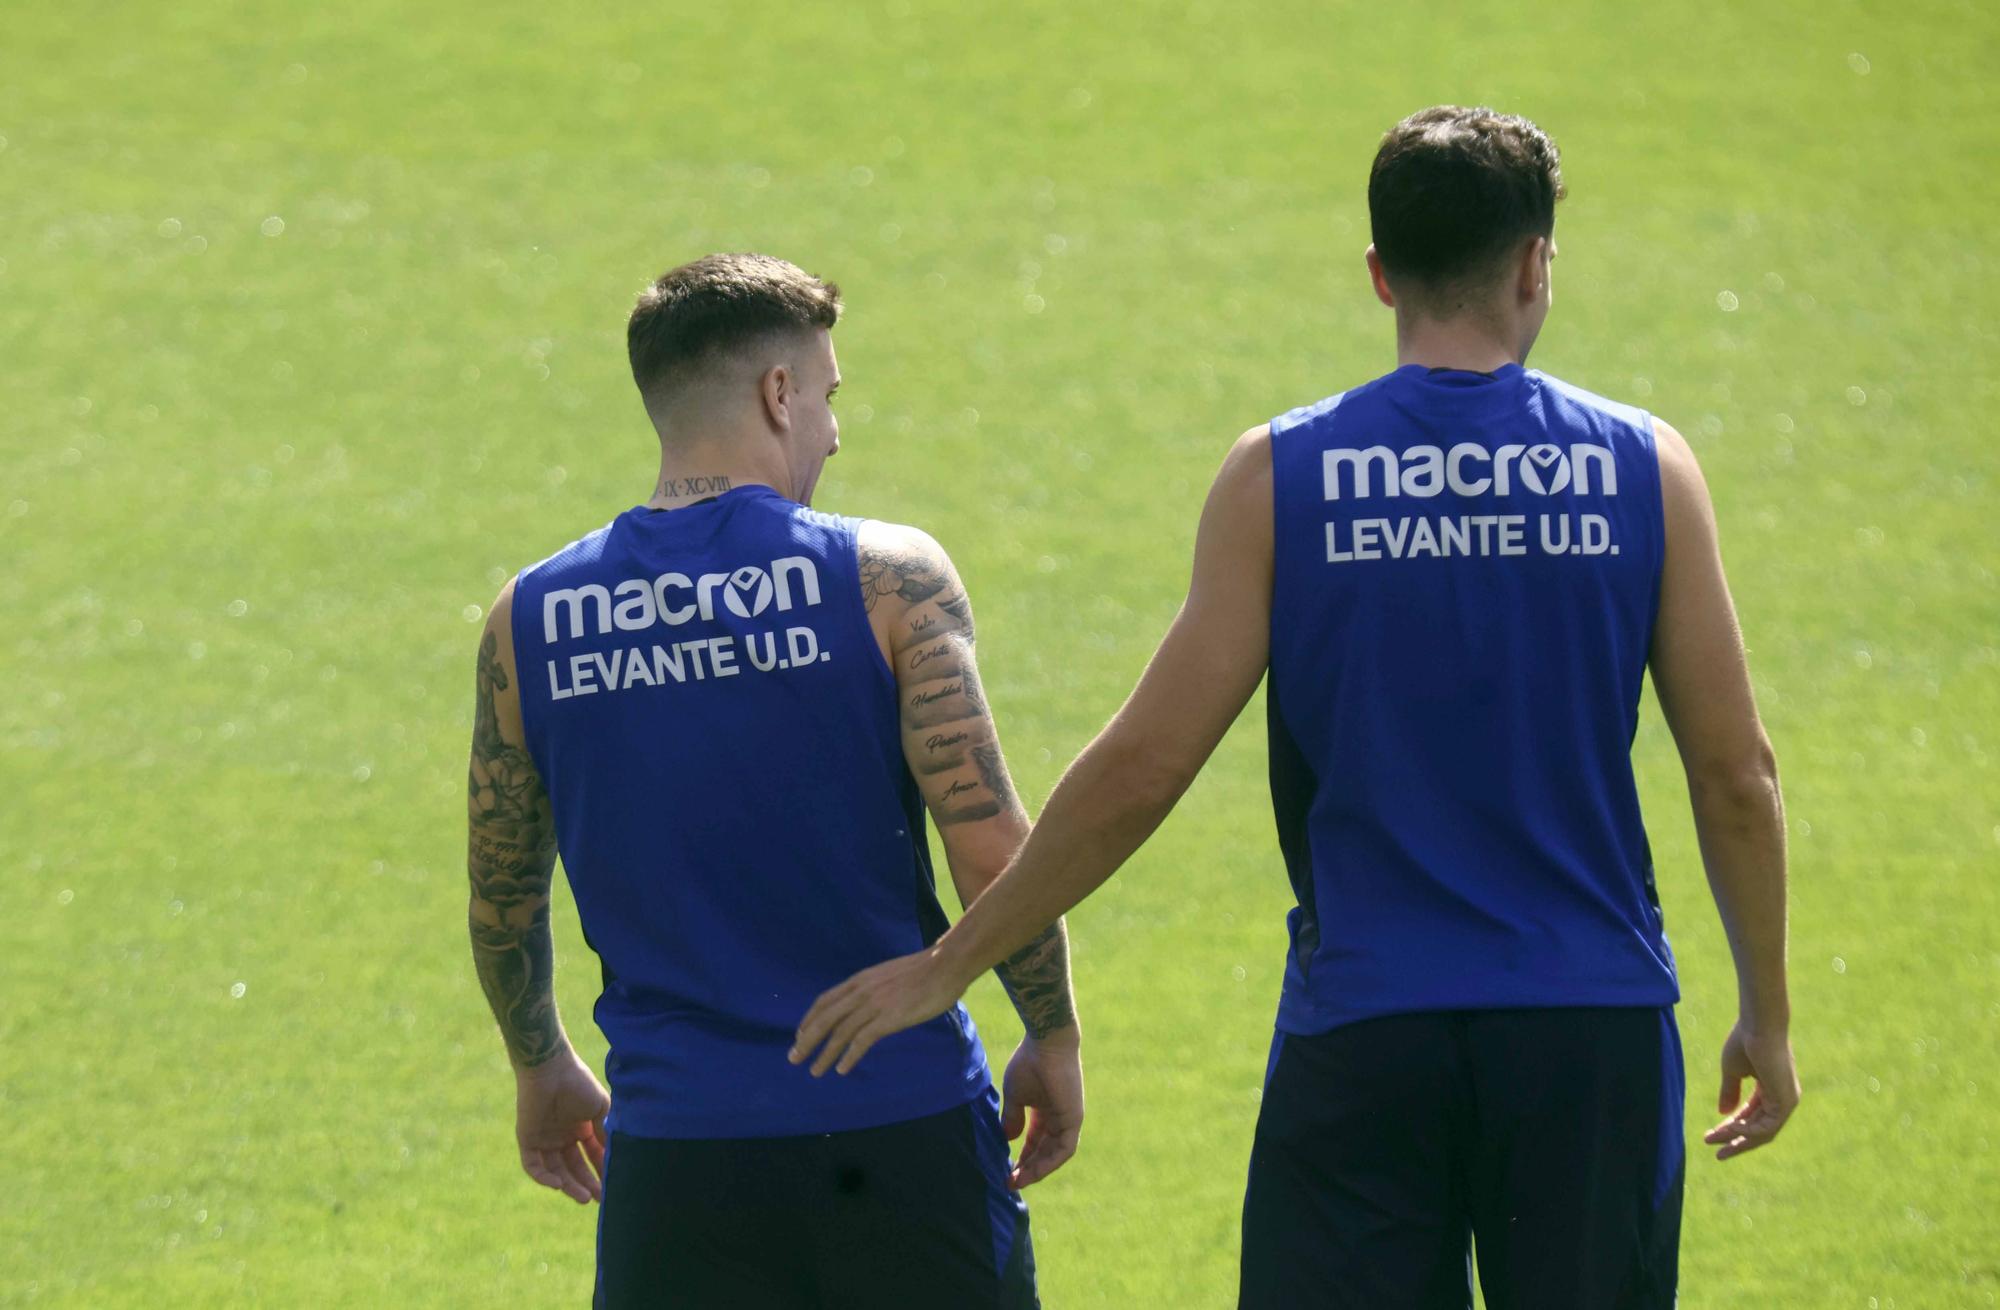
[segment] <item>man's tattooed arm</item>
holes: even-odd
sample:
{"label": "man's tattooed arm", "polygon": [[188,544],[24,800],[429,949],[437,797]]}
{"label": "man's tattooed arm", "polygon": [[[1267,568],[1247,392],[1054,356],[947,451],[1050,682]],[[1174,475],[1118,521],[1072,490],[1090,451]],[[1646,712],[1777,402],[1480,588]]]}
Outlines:
{"label": "man's tattooed arm", "polygon": [[475,716],[469,772],[468,921],[477,974],[515,1065],[525,1068],[541,1065],[568,1047],[556,1010],[553,991],[553,949],[549,923],[549,896],[555,857],[555,833],[549,798],[522,740],[518,705],[496,632],[508,609],[496,604],[493,624],[484,635],[478,655]]}
{"label": "man's tattooed arm", "polygon": [[1026,816],[1010,781],[980,681],[974,651],[975,634],[969,603],[955,570],[936,543],[910,530],[891,530],[909,534],[878,541],[865,536],[859,559],[865,604],[878,622],[886,622],[890,661],[896,677],[906,755],[940,831],[976,821],[1000,818],[1025,834]]}
{"label": "man's tattooed arm", "polygon": [[[937,826],[962,901],[968,905],[1005,867],[1027,835],[1028,817],[1009,775],[976,664],[973,615],[964,587],[943,549],[916,530],[871,523],[863,529],[859,560],[864,602],[886,645],[896,679],[905,756]],[[995,969],[1031,1036],[1044,1037],[1074,1022],[1065,931],[1060,921]]]}
{"label": "man's tattooed arm", "polygon": [[994,968],[1030,1036],[1043,1038],[1074,1023],[1075,1015],[1070,978],[1066,925],[1059,919],[1015,954]]}
{"label": "man's tattooed arm", "polygon": [[[919,545],[893,541],[863,541],[858,558],[865,608],[873,615],[880,601],[893,596],[907,607],[917,606],[934,599],[947,584],[947,580],[935,559]],[[935,621],[930,615],[902,616],[908,619],[907,632],[921,633],[929,629]]]}

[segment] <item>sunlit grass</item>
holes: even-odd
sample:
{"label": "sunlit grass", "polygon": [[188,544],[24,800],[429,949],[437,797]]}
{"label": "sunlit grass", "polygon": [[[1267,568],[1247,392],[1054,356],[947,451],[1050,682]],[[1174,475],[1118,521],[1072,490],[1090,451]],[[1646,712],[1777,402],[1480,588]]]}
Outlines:
{"label": "sunlit grass", "polygon": [[[1502,21],[1482,7],[928,5],[631,9],[242,4],[32,7],[7,15],[0,93],[0,616],[0,780],[12,910],[0,932],[0,1109],[10,1129],[0,1209],[0,1305],[577,1304],[590,1278],[592,1216],[532,1187],[513,1164],[506,1069],[462,944],[462,765],[477,618],[503,578],[644,496],[651,442],[623,371],[622,311],[658,269],[709,249],[769,248],[845,284],[843,445],[819,496],[825,507],[923,523],[955,553],[978,605],[988,679],[1017,775],[1036,800],[1128,688],[1178,600],[1200,495],[1228,440],[1249,424],[1387,368],[1390,327],[1360,278],[1365,166],[1383,127],[1436,99],[1495,102],[1541,119],[1568,153],[1556,311],[1534,363],[1663,414],[1691,437],[1707,468],[1793,816],[1796,1039],[1808,1097],[1796,1125],[1767,1153],[1690,1169],[1684,1305],[1972,1307],[2000,1301],[1992,1106],[2000,1090],[2000,618],[1992,169],[1996,20],[1987,6],[1750,4],[1701,18],[1606,2]],[[1033,1195],[1045,1302],[1054,1308],[1229,1305],[1241,1187],[1280,971],[1285,893],[1262,784],[1262,712],[1251,712],[1158,839],[1073,920],[1092,1097],[1083,1153]],[[1685,975],[1691,1130],[1704,1126],[1734,988],[1695,856],[1671,745],[1650,713],[1636,748],[1670,923]],[[594,1060],[593,967],[563,903],[561,996],[573,1034]],[[973,998],[996,1059],[1017,1029],[995,987]]]}

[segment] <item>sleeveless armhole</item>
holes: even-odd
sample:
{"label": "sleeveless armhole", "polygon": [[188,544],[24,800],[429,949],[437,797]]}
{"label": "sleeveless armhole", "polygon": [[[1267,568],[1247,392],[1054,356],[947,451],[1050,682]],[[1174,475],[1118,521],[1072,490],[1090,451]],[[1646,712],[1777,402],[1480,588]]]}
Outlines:
{"label": "sleeveless armhole", "polygon": [[1654,495],[1651,515],[1652,537],[1654,547],[1649,616],[1646,634],[1646,664],[1650,667],[1652,649],[1656,635],[1662,591],[1667,543],[1666,538],[1664,482],[1660,465],[1655,417],[1650,411],[1639,410],[1641,422],[1638,426],[1645,453],[1649,457]]}
{"label": "sleeveless armhole", "polygon": [[[523,619],[524,608],[531,613],[536,608],[532,602],[532,587],[529,578],[541,567],[539,563],[521,570],[516,576],[509,620],[515,666],[514,677],[525,742],[538,774],[546,786],[548,771],[543,741],[538,722],[540,712],[536,696],[528,691],[523,671],[526,666],[524,658]],[[531,602],[524,607],[524,596]]]}
{"label": "sleeveless armhole", "polygon": [[1311,420],[1298,418],[1300,411],[1294,410],[1269,420],[1269,436],[1272,478],[1273,568],[1273,585],[1267,636],[1275,651],[1280,616],[1286,612],[1289,589],[1286,584],[1287,571],[1285,564],[1295,553],[1293,515],[1287,513],[1289,480],[1288,457],[1294,442],[1293,434]]}

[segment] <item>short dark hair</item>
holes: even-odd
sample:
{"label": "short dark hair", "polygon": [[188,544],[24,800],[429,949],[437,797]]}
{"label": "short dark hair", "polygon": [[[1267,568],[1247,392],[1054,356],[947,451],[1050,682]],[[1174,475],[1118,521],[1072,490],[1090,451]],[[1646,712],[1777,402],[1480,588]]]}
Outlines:
{"label": "short dark hair", "polygon": [[1527,237],[1552,235],[1556,202],[1566,196],[1557,146],[1533,121],[1483,107],[1437,106],[1412,114],[1385,134],[1372,166],[1368,189],[1372,241],[1389,276],[1433,290],[1454,289],[1483,274]]}
{"label": "short dark hair", "polygon": [[842,309],[840,290],[786,261],[762,253],[712,254],[678,267],[660,276],[641,293],[627,323],[628,354],[635,383],[649,403],[685,382],[700,365],[776,334],[833,328]]}

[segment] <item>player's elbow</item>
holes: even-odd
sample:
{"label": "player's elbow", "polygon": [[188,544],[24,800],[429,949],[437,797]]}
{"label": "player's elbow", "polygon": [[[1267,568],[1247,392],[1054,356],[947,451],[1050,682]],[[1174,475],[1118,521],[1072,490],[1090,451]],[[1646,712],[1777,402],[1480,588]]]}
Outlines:
{"label": "player's elbow", "polygon": [[1690,761],[1688,775],[1690,793],[1696,811],[1705,818],[1736,828],[1766,821],[1780,809],[1780,786],[1776,756],[1768,740],[1760,732],[1754,742],[1736,751]]}
{"label": "player's elbow", "polygon": [[1181,761],[1169,750],[1143,739],[1114,743],[1102,762],[1113,799],[1113,808],[1144,816],[1156,816],[1170,809],[1191,784],[1199,770],[1200,761]]}

